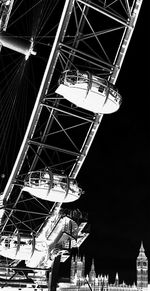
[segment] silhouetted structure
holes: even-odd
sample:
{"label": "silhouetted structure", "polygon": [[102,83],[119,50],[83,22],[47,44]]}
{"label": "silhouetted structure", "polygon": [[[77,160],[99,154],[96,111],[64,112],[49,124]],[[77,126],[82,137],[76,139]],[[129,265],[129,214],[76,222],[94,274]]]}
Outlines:
{"label": "silhouetted structure", "polygon": [[82,290],[105,291],[134,291],[147,289],[148,291],[148,262],[143,245],[143,243],[141,243],[141,245],[137,259],[136,269],[137,271],[137,284],[129,285],[125,284],[124,282],[122,283],[119,282],[119,278],[118,273],[116,273],[115,282],[112,284],[109,283],[109,277],[105,275],[104,276],[100,275],[97,276],[95,271],[94,260],[92,260],[91,268],[89,274],[85,276],[85,257],[81,258],[82,257],[76,256],[74,259],[73,256],[71,261],[70,276],[70,282],[68,283],[62,283],[64,282],[59,283],[59,287],[56,289],[61,291],[70,290]]}

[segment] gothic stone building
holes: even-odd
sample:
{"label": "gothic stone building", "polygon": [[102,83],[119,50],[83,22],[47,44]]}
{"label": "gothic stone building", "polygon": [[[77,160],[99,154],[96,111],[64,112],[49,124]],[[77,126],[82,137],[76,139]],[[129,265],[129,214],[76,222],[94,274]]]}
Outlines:
{"label": "gothic stone building", "polygon": [[148,290],[148,262],[143,245],[142,243],[140,249],[137,259],[136,263],[137,277],[137,284],[134,284],[131,286],[124,283],[120,284],[119,281],[118,273],[117,272],[114,284],[110,284],[108,276],[104,276],[100,275],[96,276],[95,268],[94,265],[94,261],[92,261],[91,269],[88,275],[85,278],[85,257],[81,258],[77,256],[71,260],[70,278],[70,282],[68,283],[64,283],[62,282],[58,284],[57,291],[75,290],[82,291],[90,291],[88,290],[97,291],[131,291]]}

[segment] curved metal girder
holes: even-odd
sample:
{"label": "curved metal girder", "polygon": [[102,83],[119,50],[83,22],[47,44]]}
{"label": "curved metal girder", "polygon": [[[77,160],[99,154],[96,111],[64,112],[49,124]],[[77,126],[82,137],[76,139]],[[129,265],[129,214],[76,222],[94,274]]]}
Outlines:
{"label": "curved metal girder", "polygon": [[[108,80],[115,85],[130,41],[130,40],[136,24],[142,1],[133,1],[131,7],[127,0],[121,1],[124,6],[121,11],[120,5],[120,1],[114,1],[107,3],[107,1],[99,1],[96,4],[91,1],[84,1],[80,0],[72,1],[66,0],[64,8],[54,41],[40,88],[26,133],[13,169],[1,199],[1,207],[3,207],[3,200],[6,204],[6,210],[1,216],[1,230],[6,233],[13,233],[16,224],[19,229],[29,232],[40,233],[41,229],[44,231],[44,225],[41,221],[45,221],[46,228],[53,215],[56,218],[60,209],[60,204],[48,205],[48,207],[44,204],[32,197],[28,197],[26,193],[22,193],[21,189],[27,172],[37,170],[48,167],[55,171],[62,172],[71,177],[76,178],[92,144],[93,140],[101,122],[103,114],[96,114],[77,107],[60,96],[55,93],[61,72],[70,69],[83,69]],[[36,228],[34,221],[38,220],[38,209],[33,209],[41,206],[42,208],[40,222]],[[87,232],[76,241],[79,246],[86,237]],[[34,199],[33,208],[30,209],[29,200],[31,203],[33,198]],[[114,38],[114,47],[110,46],[113,34]],[[23,206],[30,210],[26,215]],[[30,221],[29,213],[33,217]],[[51,218],[46,221],[45,216]],[[109,45],[112,49],[109,51]],[[98,23],[95,19],[99,19]],[[28,199],[24,198],[25,195]]]}

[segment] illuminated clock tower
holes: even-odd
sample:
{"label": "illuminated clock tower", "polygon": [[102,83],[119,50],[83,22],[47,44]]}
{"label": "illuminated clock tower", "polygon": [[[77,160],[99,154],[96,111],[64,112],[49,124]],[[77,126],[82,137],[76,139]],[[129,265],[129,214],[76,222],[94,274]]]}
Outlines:
{"label": "illuminated clock tower", "polygon": [[138,257],[137,258],[137,287],[138,289],[147,288],[148,286],[148,262],[147,257],[146,257],[144,248],[142,242],[141,245]]}

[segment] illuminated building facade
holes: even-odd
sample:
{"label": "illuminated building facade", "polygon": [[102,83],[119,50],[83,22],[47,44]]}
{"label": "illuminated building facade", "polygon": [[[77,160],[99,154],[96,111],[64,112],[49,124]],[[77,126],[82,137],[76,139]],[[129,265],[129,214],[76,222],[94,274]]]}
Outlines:
{"label": "illuminated building facade", "polygon": [[68,283],[62,283],[64,282],[59,283],[59,288],[58,286],[57,291],[74,290],[82,290],[105,291],[133,291],[144,290],[144,289],[148,290],[148,262],[143,245],[142,243],[140,249],[137,259],[136,263],[137,277],[137,284],[129,285],[125,284],[124,282],[122,283],[119,282],[119,278],[118,273],[116,273],[115,282],[112,284],[109,283],[109,277],[105,275],[104,276],[100,275],[97,276],[95,271],[94,260],[92,260],[91,268],[89,274],[85,276],[85,258],[84,256],[81,260],[81,257],[77,256],[71,260],[70,277],[70,282]]}
{"label": "illuminated building facade", "polygon": [[144,248],[142,243],[141,246],[139,254],[137,258],[137,267],[136,265],[137,271],[137,288],[140,289],[147,288],[148,286],[148,261],[146,256],[145,253]]}

